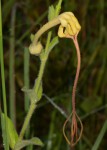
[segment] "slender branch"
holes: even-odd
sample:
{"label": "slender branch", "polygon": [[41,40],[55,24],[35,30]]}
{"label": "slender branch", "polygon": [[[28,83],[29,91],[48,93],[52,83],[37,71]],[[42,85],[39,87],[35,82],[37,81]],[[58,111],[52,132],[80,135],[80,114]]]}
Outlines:
{"label": "slender branch", "polygon": [[22,140],[25,133],[27,127],[31,118],[34,111],[36,107],[35,103],[31,103],[28,113],[26,117],[21,131],[19,137],[19,141]]}

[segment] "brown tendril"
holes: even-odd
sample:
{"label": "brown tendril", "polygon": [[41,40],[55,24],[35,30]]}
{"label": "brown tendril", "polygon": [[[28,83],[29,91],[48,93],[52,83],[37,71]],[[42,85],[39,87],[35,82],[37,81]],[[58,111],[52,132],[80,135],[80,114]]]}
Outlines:
{"label": "brown tendril", "polygon": [[[72,146],[71,147],[75,146],[80,139],[82,135],[83,130],[83,126],[81,120],[77,114],[76,112],[75,101],[75,96],[77,84],[79,76],[80,70],[81,59],[79,45],[77,39],[77,34],[73,36],[66,35],[68,36],[65,37],[70,38],[73,40],[73,41],[76,48],[77,56],[78,63],[77,64],[76,77],[75,77],[73,89],[72,94],[72,112],[66,120],[63,126],[63,134],[68,144]],[[70,117],[71,119],[71,137],[70,141],[69,138],[67,136],[65,131],[67,123],[70,121]],[[78,126],[77,122],[79,121],[80,126],[80,130],[78,133]]]}

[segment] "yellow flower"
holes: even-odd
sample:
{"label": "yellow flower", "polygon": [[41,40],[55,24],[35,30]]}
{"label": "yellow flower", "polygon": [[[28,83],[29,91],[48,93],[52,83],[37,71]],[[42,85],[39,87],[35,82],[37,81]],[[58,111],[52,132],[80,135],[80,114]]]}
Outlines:
{"label": "yellow flower", "polygon": [[60,27],[59,25],[58,36],[62,38],[65,37],[71,37],[79,33],[79,32],[81,28],[81,27],[78,21],[72,12],[66,12],[64,13],[60,15],[59,14],[59,19],[61,23]]}

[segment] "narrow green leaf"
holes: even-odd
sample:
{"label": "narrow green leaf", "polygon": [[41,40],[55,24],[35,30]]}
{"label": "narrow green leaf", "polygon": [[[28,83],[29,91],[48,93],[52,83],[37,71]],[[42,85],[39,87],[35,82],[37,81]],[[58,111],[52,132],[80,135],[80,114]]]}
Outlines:
{"label": "narrow green leaf", "polygon": [[107,131],[107,119],[104,123],[104,124],[95,142],[92,148],[92,150],[98,150],[100,144],[102,140],[104,135]]}
{"label": "narrow green leaf", "polygon": [[1,125],[2,131],[3,143],[5,150],[6,148],[5,142],[6,143],[5,141],[7,140],[6,132],[5,127],[6,129],[5,121],[2,115],[0,115],[1,117]]}
{"label": "narrow green leaf", "polygon": [[16,145],[14,149],[15,150],[19,150],[29,145],[32,145],[43,146],[43,142],[38,138],[36,137],[31,138],[33,139],[19,141]]}
{"label": "narrow green leaf", "polygon": [[[8,129],[9,143],[10,147],[13,149],[18,139],[18,135],[16,131],[12,122],[8,116],[7,119],[8,125]],[[4,113],[1,113],[2,127],[4,131],[5,129],[5,124],[4,126],[5,121],[5,117]],[[5,134],[5,130],[3,133]],[[3,134],[3,136],[4,136],[4,135]]]}
{"label": "narrow green leaf", "polygon": [[53,38],[49,45],[49,48],[48,52],[49,52],[59,43],[58,36],[57,36]]}
{"label": "narrow green leaf", "polygon": [[55,15],[55,10],[53,5],[51,5],[50,7],[49,5],[48,18],[49,22],[50,20],[54,19]]}
{"label": "narrow green leaf", "polygon": [[62,0],[59,0],[59,1],[55,8],[55,15],[58,16],[61,10],[61,8]]}
{"label": "narrow green leaf", "polygon": [[[3,50],[3,42],[2,27],[2,15],[1,4],[1,0],[0,1],[0,60],[1,68],[0,66],[1,70],[1,81],[2,91],[3,103],[3,107],[5,115],[6,117],[7,115],[7,109],[6,94],[5,79],[4,63]],[[8,127],[7,119],[4,120],[6,121],[2,124],[2,128],[4,125],[4,130],[2,130],[6,133],[4,134],[3,132],[3,138],[4,148],[5,150],[9,150],[8,136],[8,132],[7,125]],[[0,112],[1,114],[1,109]]]}

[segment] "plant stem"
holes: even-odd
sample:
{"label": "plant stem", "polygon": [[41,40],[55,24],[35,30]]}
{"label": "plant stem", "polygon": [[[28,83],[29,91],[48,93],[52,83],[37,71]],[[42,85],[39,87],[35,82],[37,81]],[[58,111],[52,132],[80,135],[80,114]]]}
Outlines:
{"label": "plant stem", "polygon": [[52,33],[52,32],[51,30],[48,34],[46,46],[45,48],[45,52],[44,57],[41,61],[41,65],[38,76],[37,82],[35,86],[35,92],[37,93],[40,85],[41,83],[42,78],[45,66],[49,53],[48,52],[49,44],[51,39]]}
{"label": "plant stem", "polygon": [[[30,56],[28,48],[25,48],[24,51],[24,84],[27,89],[29,89],[29,62]],[[30,104],[30,100],[27,94],[28,93],[24,93],[24,107],[26,114],[28,112]],[[27,139],[29,137],[30,131],[30,125],[29,125],[26,131],[26,135],[25,135]],[[27,149],[29,148],[28,146]]]}
{"label": "plant stem", "polygon": [[38,76],[35,87],[34,88],[35,92],[37,93],[40,85],[41,83],[42,78],[45,66],[46,62],[47,59],[45,59],[41,61],[40,69],[39,72]]}
{"label": "plant stem", "polygon": [[[48,52],[50,40],[51,40],[52,33],[51,30],[48,34],[47,42],[46,45],[44,55],[42,59],[41,57],[41,62],[40,69],[38,75],[38,76],[34,89],[37,95],[39,87],[40,86],[44,71],[46,63],[46,62],[48,58],[49,53]],[[32,115],[37,105],[36,104],[36,100],[35,102],[31,102],[31,103],[28,113],[26,117],[21,131],[19,136],[19,140],[22,140],[28,125],[30,121]],[[53,21],[49,23],[49,22],[40,29],[37,33],[35,37],[33,42],[37,43],[35,42],[37,42],[39,37],[48,29],[60,23],[60,22],[57,17],[56,19],[55,17],[54,21]]]}
{"label": "plant stem", "polygon": [[75,46],[76,47],[77,59],[77,65],[76,76],[74,82],[72,94],[72,107],[74,108],[72,108],[74,113],[75,112],[76,112],[75,104],[76,90],[79,76],[80,72],[81,60],[80,50],[79,45],[77,39],[77,35],[72,38]]}
{"label": "plant stem", "polygon": [[[21,131],[19,136],[19,140],[22,140],[28,125],[32,115],[37,105],[36,106],[35,102],[32,102],[29,109],[28,113],[26,117]],[[38,92],[39,86],[40,86],[43,74],[46,62],[45,58],[41,63],[39,73],[38,75],[38,79],[36,83],[35,90],[36,94]]]}
{"label": "plant stem", "polygon": [[19,141],[23,139],[24,135],[30,120],[35,109],[37,105],[35,103],[31,103],[28,113],[26,117],[21,131],[19,137]]}
{"label": "plant stem", "polygon": [[9,94],[10,106],[10,110],[9,108],[10,113],[10,117],[12,120],[15,126],[16,126],[16,106],[15,102],[16,104],[15,99],[15,28],[16,12],[16,5],[14,5],[12,10],[11,17],[11,28],[10,37],[11,35],[10,40],[10,49],[9,64],[9,88],[10,86],[9,90],[10,96]]}
{"label": "plant stem", "polygon": [[[24,51],[24,84],[27,89],[29,89],[29,66],[30,56],[28,48],[25,48]],[[30,102],[27,94],[25,92],[24,97],[24,106],[25,104],[24,108],[26,112],[28,111],[29,107],[29,102]]]}
{"label": "plant stem", "polygon": [[44,25],[42,27],[35,35],[33,42],[35,45],[37,43],[39,38],[40,38],[42,34],[51,28],[59,24],[60,24],[60,21],[57,16],[56,18],[48,22]]}
{"label": "plant stem", "polygon": [[5,137],[3,137],[4,146],[5,150],[9,150],[9,146],[8,135],[8,128],[7,113],[7,108],[6,97],[6,93],[5,80],[4,67],[3,52],[3,42],[2,38],[3,40],[2,33],[2,17],[1,4],[1,0],[0,1],[0,58],[1,68],[1,72],[2,86],[3,101],[4,112],[5,118],[5,126],[4,124],[6,132],[4,133],[6,133]]}

